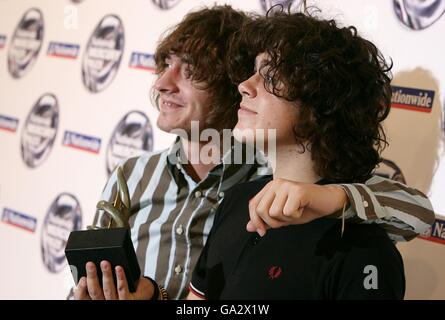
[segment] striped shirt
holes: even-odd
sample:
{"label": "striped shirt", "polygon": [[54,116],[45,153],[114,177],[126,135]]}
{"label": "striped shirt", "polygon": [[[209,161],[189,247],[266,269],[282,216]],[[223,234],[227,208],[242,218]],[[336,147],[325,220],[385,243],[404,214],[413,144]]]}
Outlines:
{"label": "striped shirt", "polygon": [[[260,178],[266,168],[258,158],[244,159],[246,164],[234,164],[231,149],[224,155],[220,164],[213,168],[203,180],[196,182],[183,169],[178,139],[170,149],[150,153],[128,160],[122,165],[129,189],[131,201],[131,214],[130,223],[132,239],[143,275],[154,279],[167,290],[170,299],[185,298],[193,269],[207,238],[212,226],[216,209],[224,197],[224,193],[236,184]],[[360,221],[381,223],[393,240],[409,240],[429,227],[434,217],[430,203],[424,195],[417,191],[387,179],[374,176],[365,184],[356,184],[342,185],[348,194],[351,205],[346,214],[348,218],[355,218]],[[110,177],[104,189],[101,200],[113,201],[116,194],[116,170]],[[108,216],[98,212],[95,217],[94,226],[108,226]]]}

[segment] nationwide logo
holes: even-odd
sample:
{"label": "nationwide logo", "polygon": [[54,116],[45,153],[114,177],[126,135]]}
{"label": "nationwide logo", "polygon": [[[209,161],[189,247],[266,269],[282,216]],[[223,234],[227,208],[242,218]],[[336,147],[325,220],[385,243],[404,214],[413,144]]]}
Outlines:
{"label": "nationwide logo", "polygon": [[109,175],[112,172],[118,164],[131,157],[139,156],[145,152],[153,150],[153,130],[148,117],[140,111],[131,111],[122,118],[115,129],[108,145],[107,152],[107,171]]}
{"label": "nationwide logo", "polygon": [[4,208],[2,218],[2,222],[9,224],[13,226],[18,227],[27,231],[31,232],[35,232],[36,227],[37,223],[37,219],[28,215],[18,212],[8,208]]}
{"label": "nationwide logo", "polygon": [[152,0],[153,4],[154,4],[159,8],[163,10],[167,10],[172,8],[178,4],[181,0]]}
{"label": "nationwide logo", "polygon": [[445,1],[441,0],[408,0],[393,0],[393,4],[396,15],[400,22],[401,22],[408,27],[414,30],[419,30],[427,28],[433,24],[444,14],[445,10]]}
{"label": "nationwide logo", "polygon": [[124,48],[124,30],[123,25],[119,17],[115,15],[106,15],[99,23],[90,38],[83,56],[82,69],[82,75],[83,83],[90,92],[96,93],[105,89],[112,81],[116,75],[120,64]]}
{"label": "nationwide logo", "polygon": [[6,41],[6,36],[4,35],[0,35],[0,49],[3,49],[5,47]]}
{"label": "nationwide logo", "polygon": [[31,168],[34,168],[40,165],[48,156],[52,148],[57,133],[59,121],[59,107],[57,99],[52,93],[46,93],[41,96],[32,108],[23,127],[21,142],[21,150],[22,158],[26,165]]}
{"label": "nationwide logo", "polygon": [[54,273],[59,272],[64,269],[67,264],[64,252],[69,235],[72,231],[81,229],[82,225],[82,215],[80,206],[78,200],[74,195],[67,193],[60,193],[51,204],[43,223],[41,237],[41,250],[43,263],[49,271]]}
{"label": "nationwide logo", "polygon": [[445,220],[438,219],[437,218],[431,227],[426,234],[419,236],[423,239],[434,242],[438,243],[445,244]]}
{"label": "nationwide logo", "polygon": [[433,104],[435,92],[430,90],[411,88],[405,87],[392,86],[392,94],[391,105],[392,107],[405,109],[423,112],[431,112]]}
{"label": "nationwide logo", "polygon": [[12,77],[19,78],[25,75],[31,68],[34,64],[40,51],[43,40],[44,28],[43,17],[41,11],[38,9],[33,8],[26,12],[21,19],[13,35],[8,55],[8,69]]}
{"label": "nationwide logo", "polygon": [[131,55],[129,67],[135,69],[148,70],[146,71],[154,72],[155,70],[155,64],[154,55],[152,54],[141,53],[137,52],[133,52]]}
{"label": "nationwide logo", "polygon": [[69,131],[65,131],[64,135],[63,144],[65,146],[97,154],[99,153],[101,145],[101,139],[96,137],[89,136]]}
{"label": "nationwide logo", "polygon": [[52,57],[56,57],[72,59],[76,59],[78,56],[80,50],[80,46],[75,44],[68,44],[64,43],[50,42],[49,46],[48,47],[47,55]]}
{"label": "nationwide logo", "polygon": [[19,121],[17,118],[13,118],[8,116],[0,115],[0,130],[2,130],[10,132],[16,132],[18,125]]}

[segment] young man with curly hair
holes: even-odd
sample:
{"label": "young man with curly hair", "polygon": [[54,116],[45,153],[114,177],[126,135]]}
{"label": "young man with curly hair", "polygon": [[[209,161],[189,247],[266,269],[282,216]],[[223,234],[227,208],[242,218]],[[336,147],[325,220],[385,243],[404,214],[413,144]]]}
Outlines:
{"label": "young man with curly hair", "polygon": [[288,226],[270,231],[262,238],[247,232],[244,227],[249,221],[250,199],[260,194],[264,200],[265,186],[274,179],[286,179],[305,184],[328,185],[334,183],[364,183],[380,161],[380,152],[387,144],[381,123],[389,113],[391,100],[390,69],[378,49],[370,42],[358,36],[355,27],[338,27],[335,21],[319,19],[305,9],[304,13],[271,12],[268,17],[256,19],[245,26],[232,49],[235,57],[232,70],[234,81],[243,80],[238,87],[242,99],[234,132],[235,139],[248,144],[257,141],[256,129],[276,129],[276,154],[267,154],[273,163],[273,177],[239,184],[230,190],[217,211],[212,231],[195,268],[191,282],[189,298],[224,299],[403,299],[405,288],[403,261],[395,246],[384,231],[375,224],[359,224],[326,218],[321,218],[305,224]]}
{"label": "young man with curly hair", "polygon": [[[91,263],[87,263],[87,277],[80,280],[75,295],[75,299],[138,299],[157,298],[154,282],[166,289],[170,299],[184,298],[187,294],[192,271],[211,230],[215,216],[215,211],[226,196],[228,190],[237,184],[261,178],[258,173],[260,165],[255,159],[244,159],[245,163],[234,163],[232,145],[223,146],[216,163],[193,162],[192,157],[217,141],[198,141],[194,138],[192,121],[196,121],[200,133],[207,129],[231,129],[235,126],[241,98],[235,85],[229,77],[227,62],[233,58],[227,55],[232,39],[245,23],[251,20],[249,16],[228,6],[216,6],[187,14],[182,22],[161,40],[155,54],[158,77],[154,86],[157,105],[160,111],[157,124],[160,129],[171,133],[180,128],[184,134],[179,136],[172,148],[130,159],[123,164],[123,169],[130,191],[132,216],[130,222],[133,241],[143,275],[152,279],[140,278],[135,294],[129,292],[122,268],[116,266],[117,286],[113,282],[111,265],[104,260],[99,267]],[[370,179],[338,179],[337,182],[355,182],[347,185],[326,185],[296,182],[284,176],[269,182],[264,191],[255,197],[250,208],[250,220],[245,227],[254,235],[258,234],[267,236],[279,226],[299,224],[330,215],[332,223],[336,222],[345,207],[345,219],[379,223],[394,240],[409,240],[427,228],[434,216],[428,199],[418,191],[385,179],[374,177]],[[116,173],[113,173],[104,189],[102,200],[112,201],[116,194]],[[108,225],[107,216],[97,213],[94,224],[101,226]],[[103,287],[99,286],[96,268],[101,268],[103,276]],[[296,250],[301,243],[293,243]]]}

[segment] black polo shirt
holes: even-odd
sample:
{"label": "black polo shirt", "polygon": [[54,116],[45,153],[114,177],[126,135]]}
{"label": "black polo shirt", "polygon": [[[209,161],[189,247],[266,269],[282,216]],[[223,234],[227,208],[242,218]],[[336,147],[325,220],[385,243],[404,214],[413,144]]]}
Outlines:
{"label": "black polo shirt", "polygon": [[190,289],[196,294],[209,299],[403,299],[405,290],[405,283],[403,262],[400,254],[383,229],[375,225],[346,223],[343,236],[341,234],[341,219],[321,218],[309,223],[268,230],[263,239],[256,233],[246,232],[246,225],[249,220],[248,201],[260,191],[272,178],[268,177],[260,180],[239,184],[227,192],[224,200],[216,212],[214,225],[193,273]]}

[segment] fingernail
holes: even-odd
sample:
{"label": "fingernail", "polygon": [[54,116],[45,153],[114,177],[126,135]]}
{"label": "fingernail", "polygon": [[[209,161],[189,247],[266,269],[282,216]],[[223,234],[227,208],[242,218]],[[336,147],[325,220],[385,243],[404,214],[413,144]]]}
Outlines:
{"label": "fingernail", "polygon": [[262,237],[263,237],[265,233],[264,230],[260,229],[258,229],[256,230],[258,234]]}

